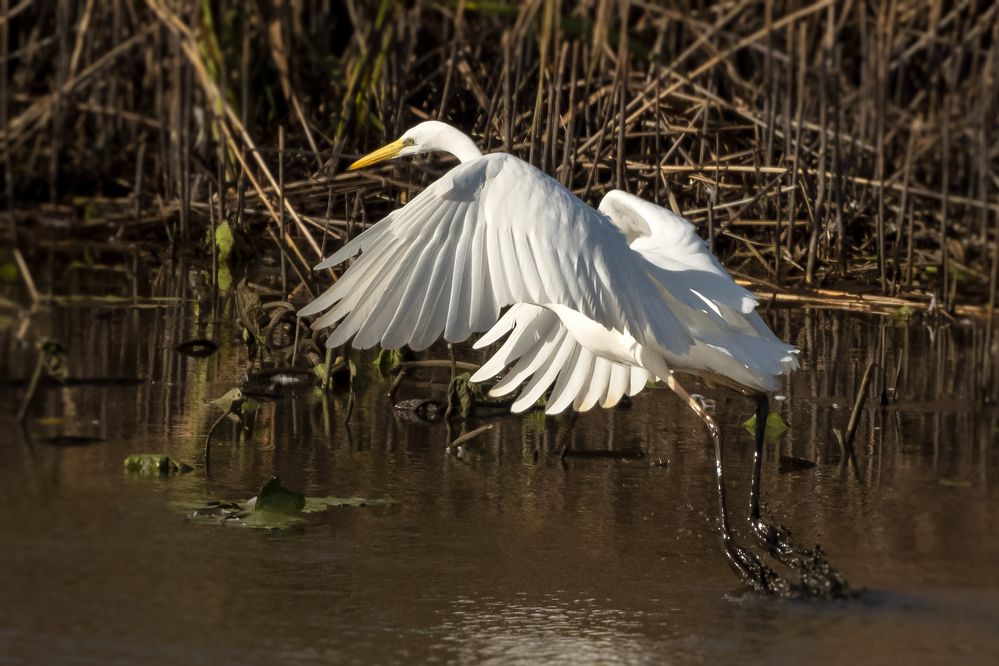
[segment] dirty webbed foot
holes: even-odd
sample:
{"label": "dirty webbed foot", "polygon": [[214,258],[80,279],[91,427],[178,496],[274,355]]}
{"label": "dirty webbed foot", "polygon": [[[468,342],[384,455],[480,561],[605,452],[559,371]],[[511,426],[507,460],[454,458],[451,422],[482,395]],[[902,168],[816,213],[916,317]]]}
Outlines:
{"label": "dirty webbed foot", "polygon": [[797,572],[800,577],[800,583],[791,585],[792,594],[784,596],[836,599],[850,597],[851,593],[848,583],[841,573],[830,564],[824,552],[818,544],[812,549],[801,546],[794,538],[790,530],[776,522],[768,523],[758,516],[749,520],[751,531],[759,544],[769,555],[789,569]]}
{"label": "dirty webbed foot", "polygon": [[732,539],[723,536],[723,542],[728,560],[736,574],[746,586],[760,594],[774,596],[781,598],[792,598],[799,595],[793,593],[794,586],[770,567],[754,553],[742,547]]}

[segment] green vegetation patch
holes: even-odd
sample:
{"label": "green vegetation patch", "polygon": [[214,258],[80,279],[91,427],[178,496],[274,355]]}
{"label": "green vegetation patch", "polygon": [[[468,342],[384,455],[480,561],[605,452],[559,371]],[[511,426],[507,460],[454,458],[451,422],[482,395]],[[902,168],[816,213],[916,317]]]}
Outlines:
{"label": "green vegetation patch", "polygon": [[[764,441],[768,443],[775,442],[787,433],[790,429],[788,424],[780,414],[772,411],[768,416],[765,429],[764,437]],[[751,435],[755,436],[756,422],[756,415],[754,414],[742,424],[744,429],[746,429]]]}
{"label": "green vegetation patch", "polygon": [[256,496],[244,501],[213,500],[202,505],[184,507],[191,511],[189,517],[197,522],[261,529],[291,529],[304,525],[306,514],[321,512],[333,507],[377,507],[397,503],[391,499],[371,499],[359,497],[307,497],[303,494],[283,487],[278,478],[274,477],[264,485]]}
{"label": "green vegetation patch", "polygon": [[19,271],[17,265],[12,262],[0,263],[0,283],[12,283],[18,280],[19,276]]}

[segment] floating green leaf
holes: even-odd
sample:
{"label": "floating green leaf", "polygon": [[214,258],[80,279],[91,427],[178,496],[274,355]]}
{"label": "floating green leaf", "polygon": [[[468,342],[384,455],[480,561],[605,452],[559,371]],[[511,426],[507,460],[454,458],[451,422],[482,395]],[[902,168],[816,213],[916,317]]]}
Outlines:
{"label": "floating green leaf", "polygon": [[[779,413],[771,412],[768,416],[765,429],[764,440],[768,443],[773,443],[782,437],[789,429],[788,424]],[[755,436],[756,422],[755,413],[741,425],[751,434]]]}
{"label": "floating green leaf", "polygon": [[322,511],[334,507],[380,507],[398,503],[396,500],[388,499],[372,499],[357,497],[350,497],[344,498],[330,496],[318,498],[306,498],[303,513],[310,513]]}
{"label": "floating green leaf", "polygon": [[288,490],[281,485],[277,477],[273,477],[269,482],[262,487],[258,495],[248,502],[252,504],[254,513],[276,513],[288,515],[300,514],[305,506],[305,498],[304,494]]}
{"label": "floating green leaf", "polygon": [[331,496],[306,498],[303,494],[283,488],[276,476],[263,486],[256,497],[243,501],[214,500],[200,506],[184,505],[185,510],[190,511],[190,519],[201,522],[262,529],[287,529],[301,526],[304,522],[304,514],[319,512],[334,507],[366,507],[385,506],[396,502],[390,499],[369,499],[358,497],[343,498]]}
{"label": "floating green leaf", "polygon": [[145,475],[158,475],[181,474],[191,471],[193,467],[182,462],[175,461],[166,454],[158,453],[148,453],[146,454],[133,454],[126,457],[124,461],[124,468],[127,472]]}
{"label": "floating green leaf", "polygon": [[300,513],[292,514],[285,514],[277,512],[255,512],[250,502],[233,502],[216,500],[197,507],[185,506],[184,508],[190,511],[189,519],[197,522],[258,529],[289,529],[301,526],[304,521]]}

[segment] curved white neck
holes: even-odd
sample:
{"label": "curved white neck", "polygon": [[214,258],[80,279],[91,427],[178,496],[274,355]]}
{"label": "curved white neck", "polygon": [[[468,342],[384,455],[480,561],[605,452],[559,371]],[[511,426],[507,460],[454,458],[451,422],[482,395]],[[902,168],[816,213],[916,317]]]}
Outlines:
{"label": "curved white neck", "polygon": [[463,163],[482,157],[482,154],[471,138],[462,132],[450,126],[444,126],[435,139],[435,149],[447,152],[457,157],[460,162]]}

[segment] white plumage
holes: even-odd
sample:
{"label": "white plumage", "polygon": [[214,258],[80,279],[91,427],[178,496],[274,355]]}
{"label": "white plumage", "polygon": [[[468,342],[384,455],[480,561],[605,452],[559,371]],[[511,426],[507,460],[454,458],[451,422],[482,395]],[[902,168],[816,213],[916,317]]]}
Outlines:
{"label": "white plumage", "polygon": [[425,349],[442,335],[448,342],[460,342],[477,332],[489,331],[476,346],[488,345],[509,334],[499,351],[472,377],[478,382],[512,368],[491,391],[504,396],[524,384],[513,411],[526,409],[551,387],[548,412],[615,405],[623,395],[635,395],[652,377],[664,378],[671,370],[722,375],[754,390],[773,391],[780,376],[796,366],[795,349],[779,341],[755,312],[754,296],[734,283],[685,219],[627,193],[612,190],[595,211],[547,175],[513,156],[500,153],[482,156],[467,137],[444,123],[428,122],[411,129],[403,137],[354,164],[353,168],[398,155],[441,150],[456,154],[462,163],[317,266],[324,269],[361,254],[336,283],[299,313],[316,316],[313,328],[336,326],[326,344],[337,347],[353,339],[353,346]]}
{"label": "white plumage", "polygon": [[822,569],[822,551],[802,549],[782,527],[770,525],[761,518],[759,495],[761,469],[769,403],[765,394],[777,388],[780,377],[797,367],[797,349],[780,341],[758,316],[754,297],[731,279],[687,221],[658,206],[618,190],[606,194],[596,211],[536,168],[506,154],[482,155],[468,137],[443,123],[427,121],[406,132],[401,138],[352,164],[351,169],[402,155],[439,150],[453,153],[462,163],[317,266],[323,269],[360,255],[331,287],[299,313],[317,316],[313,328],[334,327],[326,343],[333,348],[353,339],[353,346],[424,349],[442,336],[449,342],[462,342],[475,332],[486,332],[478,342],[479,347],[505,341],[472,378],[479,381],[503,375],[490,391],[504,396],[520,389],[512,410],[527,410],[547,393],[546,411],[587,410],[598,404],[607,408],[640,391],[650,379],[661,379],[704,422],[713,441],[722,539],[726,556],[744,582],[760,591],[785,594],[789,585],[755,555],[737,544],[728,523],[720,429],[703,405],[680,386],[674,372],[716,377],[756,393],[755,455],[749,521],[753,535],[778,560],[810,577],[808,586],[841,594],[847,584],[833,568]]}
{"label": "white plumage", "polygon": [[[512,366],[510,372],[490,390],[492,395],[505,396],[531,375],[535,378],[513,405],[514,412],[529,408],[554,384],[545,412],[557,414],[570,406],[582,412],[597,404],[611,408],[625,395],[634,395],[652,378],[671,371],[718,375],[756,391],[775,391],[780,377],[797,367],[797,349],[780,341],[754,310],[757,303],[750,293],[735,284],[687,220],[631,194],[614,190],[605,195],[599,207],[630,241],[630,247],[657,267],[669,271],[672,289],[662,294],[665,304],[684,322],[694,342],[684,351],[646,349],[624,330],[615,331],[561,304],[543,306],[516,304],[475,346],[481,348],[493,343],[509,332],[506,342],[471,379],[481,382]],[[556,375],[542,375],[541,369],[556,367]]]}

